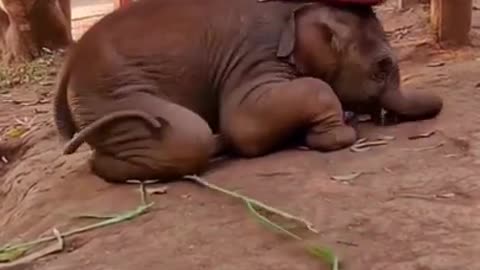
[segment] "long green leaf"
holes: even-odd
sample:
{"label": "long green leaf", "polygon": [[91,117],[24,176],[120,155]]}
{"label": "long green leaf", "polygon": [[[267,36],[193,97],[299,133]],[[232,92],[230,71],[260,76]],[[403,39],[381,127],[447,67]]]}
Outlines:
{"label": "long green leaf", "polygon": [[245,202],[250,213],[259,221],[263,224],[270,228],[278,231],[297,240],[303,240],[299,236],[285,229],[281,226],[273,222],[264,216],[259,213],[255,208],[255,206],[259,206],[247,200],[245,200]]}
{"label": "long green leaf", "polygon": [[111,214],[104,214],[106,215],[98,214],[81,214],[83,215],[78,215],[73,218],[78,219],[96,219],[105,220],[114,218],[119,215]]}
{"label": "long green leaf", "polygon": [[[152,203],[146,205],[142,205],[133,210],[123,213],[105,220],[89,225],[72,230],[65,233],[61,234],[61,237],[65,237],[81,233],[95,229],[119,223],[130,220],[143,214],[154,204]],[[32,248],[37,245],[49,242],[57,239],[57,236],[51,236],[49,237],[45,237],[29,242],[19,244],[12,246],[5,246],[0,249],[0,261],[12,261],[22,256]]]}
{"label": "long green leaf", "polygon": [[9,247],[1,249],[0,252],[0,263],[6,262],[10,262],[15,260],[19,258],[25,254],[29,249],[30,248],[7,248]]}
{"label": "long green leaf", "polygon": [[330,265],[331,269],[332,270],[338,270],[339,268],[339,261],[337,256],[330,249],[322,247],[314,246],[307,246],[306,249],[313,256],[321,259]]}
{"label": "long green leaf", "polygon": [[[300,241],[303,240],[301,237],[291,232],[280,225],[272,221],[257,211],[256,207],[261,208],[261,206],[257,205],[253,202],[246,200],[244,200],[249,211],[260,223],[266,226],[270,229],[281,232],[283,234]],[[310,254],[328,264],[331,268],[331,270],[339,270],[339,262],[337,257],[330,249],[317,246],[307,246],[306,249]]]}

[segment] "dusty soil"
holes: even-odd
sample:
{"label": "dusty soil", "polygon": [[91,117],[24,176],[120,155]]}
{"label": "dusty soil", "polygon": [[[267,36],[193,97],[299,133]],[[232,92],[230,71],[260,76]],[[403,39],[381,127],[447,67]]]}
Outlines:
{"label": "dusty soil", "polygon": [[[237,191],[312,221],[320,233],[308,240],[332,247],[344,262],[344,269],[367,270],[425,270],[480,269],[480,181],[476,178],[480,171],[480,59],[479,40],[473,32],[473,46],[460,49],[443,49],[433,41],[427,23],[427,11],[423,6],[402,12],[394,10],[392,0],[378,10],[401,61],[404,88],[433,90],[445,99],[445,109],[437,119],[386,127],[376,127],[366,123],[361,126],[362,135],[372,138],[382,135],[396,136],[396,140],[366,152],[354,153],[347,149],[328,154],[301,150],[286,150],[260,158],[248,160],[235,159],[216,165],[202,177],[209,181]],[[32,269],[130,269],[328,269],[304,253],[297,244],[286,240],[260,226],[249,216],[240,202],[189,183],[179,182],[170,184],[167,194],[153,196],[154,206],[151,212],[128,222],[90,232],[66,239],[67,249],[63,252],[46,257],[24,267]],[[86,213],[102,214],[124,211],[138,206],[139,191],[135,185],[110,185],[90,173],[86,165],[89,154],[87,147],[72,156],[64,157],[51,123],[50,101],[55,70],[62,58],[49,56],[24,73],[24,78],[39,78],[28,83],[18,79],[2,82],[0,101],[0,130],[3,140],[0,149],[3,162],[0,166],[0,244],[30,240],[50,233],[54,226],[62,232],[85,223],[71,218]],[[349,174],[353,172],[367,172],[350,182],[333,181],[329,176]],[[438,129],[432,137],[409,141],[409,136]],[[15,149],[5,149],[6,144],[20,142]],[[474,11],[476,28],[480,23],[478,11]]]}

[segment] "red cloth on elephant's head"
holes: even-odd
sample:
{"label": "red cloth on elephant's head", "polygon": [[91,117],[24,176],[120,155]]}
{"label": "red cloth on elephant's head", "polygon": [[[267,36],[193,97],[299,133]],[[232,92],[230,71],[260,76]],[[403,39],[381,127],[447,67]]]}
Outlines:
{"label": "red cloth on elephant's head", "polygon": [[352,4],[359,5],[363,5],[372,6],[381,4],[386,1],[384,0],[317,0],[321,2],[322,1],[333,4],[343,4],[348,5]]}
{"label": "red cloth on elephant's head", "polygon": [[347,6],[373,6],[381,4],[385,2],[387,0],[256,0],[259,2],[281,1],[305,2],[322,2],[327,3],[332,5]]}

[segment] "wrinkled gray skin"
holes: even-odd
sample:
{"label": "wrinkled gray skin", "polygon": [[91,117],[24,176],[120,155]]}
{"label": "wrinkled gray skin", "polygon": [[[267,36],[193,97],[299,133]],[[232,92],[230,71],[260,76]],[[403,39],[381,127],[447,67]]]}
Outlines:
{"label": "wrinkled gray skin", "polygon": [[258,3],[254,0],[143,0],[107,16],[87,31],[69,53],[61,74],[55,101],[54,116],[61,138],[69,141],[63,153],[71,154],[85,141],[95,150],[90,163],[94,173],[108,181],[121,182],[130,179],[152,179],[171,180],[187,174],[197,174],[206,169],[210,158],[224,149],[245,157],[261,156],[275,150],[293,136],[301,136],[308,147],[320,151],[330,151],[350,146],[356,139],[355,129],[345,124],[342,109],[364,112],[376,111],[383,107],[408,120],[424,119],[435,116],[442,108],[442,99],[430,94],[413,93],[406,95],[400,91],[398,66],[379,22],[370,8],[339,9],[318,3],[292,3],[280,2]]}

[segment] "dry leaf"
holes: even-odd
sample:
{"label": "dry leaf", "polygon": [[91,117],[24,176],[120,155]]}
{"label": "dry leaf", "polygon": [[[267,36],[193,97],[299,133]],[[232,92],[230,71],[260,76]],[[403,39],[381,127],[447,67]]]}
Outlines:
{"label": "dry leaf", "polygon": [[361,143],[359,139],[359,141],[349,148],[353,152],[364,152],[370,150],[371,146],[377,146],[384,145],[388,144],[388,141],[384,140],[380,140],[370,141],[363,140]]}
{"label": "dry leaf", "polygon": [[147,189],[147,193],[150,195],[162,195],[167,193],[168,191],[168,186],[161,186],[163,187],[153,188],[149,188]]}
{"label": "dry leaf", "polygon": [[365,138],[361,138],[357,140],[354,144],[354,145],[357,144],[363,143],[367,141],[369,139]]}
{"label": "dry leaf", "polygon": [[433,62],[428,64],[427,63],[427,67],[440,67],[445,65],[445,63],[443,62]]}
{"label": "dry leaf", "polygon": [[393,172],[390,168],[386,167],[384,167],[383,170],[388,173],[392,174]]}
{"label": "dry leaf", "polygon": [[26,131],[25,129],[17,128],[13,128],[9,130],[6,134],[8,137],[13,138],[20,138]]}
{"label": "dry leaf", "polygon": [[444,194],[436,195],[437,198],[450,199],[455,197],[457,195],[454,193],[446,193]]}
{"label": "dry leaf", "polygon": [[417,135],[409,136],[408,139],[410,140],[414,140],[424,138],[428,138],[434,135],[435,133],[436,135],[436,130],[435,130],[428,132],[419,134]]}
{"label": "dry leaf", "polygon": [[396,139],[396,137],[395,136],[381,135],[380,137],[379,135],[377,139],[379,140],[392,141]]}
{"label": "dry leaf", "polygon": [[359,177],[364,173],[362,172],[355,172],[357,173],[353,173],[345,175],[338,175],[330,176],[331,179],[337,181],[351,181]]}

